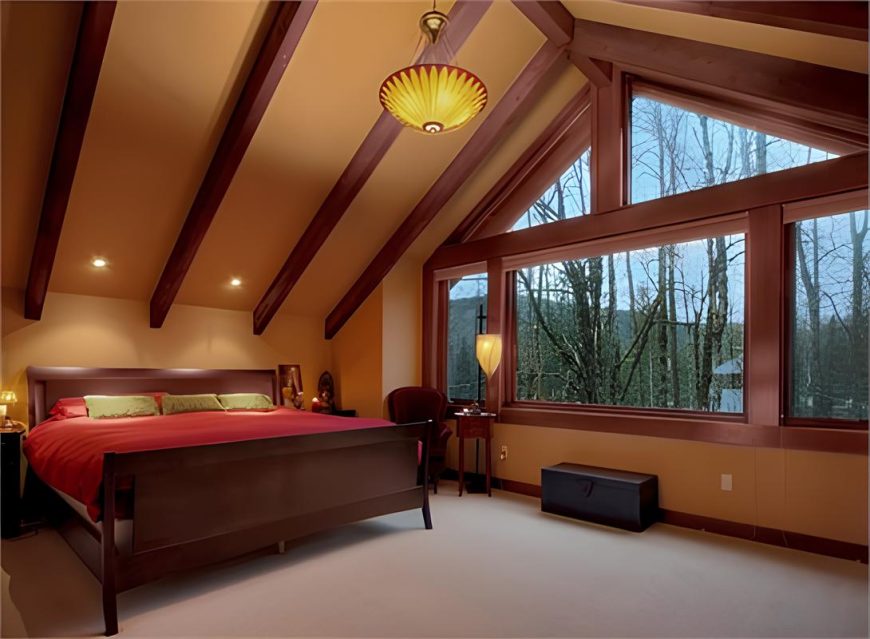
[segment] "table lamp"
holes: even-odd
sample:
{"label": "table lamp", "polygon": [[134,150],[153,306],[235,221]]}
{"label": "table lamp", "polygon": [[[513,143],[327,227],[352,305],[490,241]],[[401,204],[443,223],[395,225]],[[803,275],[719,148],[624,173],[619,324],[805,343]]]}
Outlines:
{"label": "table lamp", "polygon": [[476,339],[476,355],[481,368],[484,372],[488,381],[499,366],[502,353],[502,341],[500,335],[490,334],[479,334]]}
{"label": "table lamp", "polygon": [[15,404],[17,402],[17,398],[15,392],[10,390],[4,390],[0,392],[0,415],[3,419],[2,427],[7,428],[14,428],[15,426],[14,422],[7,416],[7,406]]}

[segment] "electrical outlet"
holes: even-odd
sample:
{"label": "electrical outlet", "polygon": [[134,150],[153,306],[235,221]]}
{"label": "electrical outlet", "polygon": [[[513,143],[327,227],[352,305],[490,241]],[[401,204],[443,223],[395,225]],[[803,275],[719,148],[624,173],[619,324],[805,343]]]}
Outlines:
{"label": "electrical outlet", "polygon": [[721,474],[721,490],[726,491],[732,491],[733,483],[733,478],[731,474]]}
{"label": "electrical outlet", "polygon": [[500,459],[503,461],[507,459],[508,455],[508,448],[505,444],[501,446]]}

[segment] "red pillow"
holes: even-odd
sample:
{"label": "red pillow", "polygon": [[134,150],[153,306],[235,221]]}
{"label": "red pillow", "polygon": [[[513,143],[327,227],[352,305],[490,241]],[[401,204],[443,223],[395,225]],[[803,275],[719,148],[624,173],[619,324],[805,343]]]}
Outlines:
{"label": "red pillow", "polygon": [[49,412],[49,415],[61,418],[84,417],[88,415],[84,398],[80,397],[76,398],[59,398]]}
{"label": "red pillow", "polygon": [[[73,398],[62,398],[57,400],[48,415],[61,419],[80,417],[87,417],[88,413],[85,401],[83,397],[77,397]],[[138,395],[150,396],[155,398],[159,409],[162,413],[162,398],[168,393],[164,392],[148,392],[144,393],[138,393]]]}

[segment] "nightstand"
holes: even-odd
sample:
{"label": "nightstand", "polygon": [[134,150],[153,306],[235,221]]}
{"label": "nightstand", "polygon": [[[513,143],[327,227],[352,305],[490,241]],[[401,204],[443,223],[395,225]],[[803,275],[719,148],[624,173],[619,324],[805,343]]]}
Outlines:
{"label": "nightstand", "polygon": [[21,466],[21,440],[25,431],[20,428],[0,428],[0,502],[2,506],[0,513],[0,537],[9,538],[19,536],[21,529],[21,499],[20,490],[21,482],[20,478]]}
{"label": "nightstand", "polygon": [[477,438],[485,440],[486,488],[487,493],[491,498],[491,449],[492,425],[496,416],[494,413],[482,413],[476,414],[456,412],[457,434],[459,441],[459,496],[462,496],[464,487],[464,439]]}
{"label": "nightstand", "polygon": [[354,409],[335,409],[332,414],[337,416],[346,417],[356,417],[358,412]]}

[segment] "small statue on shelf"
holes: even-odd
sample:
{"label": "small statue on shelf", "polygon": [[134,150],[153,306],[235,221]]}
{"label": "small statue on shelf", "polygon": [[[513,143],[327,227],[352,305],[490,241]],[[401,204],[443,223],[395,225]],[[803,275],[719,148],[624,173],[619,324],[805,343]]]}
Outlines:
{"label": "small statue on shelf", "polygon": [[334,403],[335,399],[334,382],[330,373],[327,371],[320,376],[318,384],[318,395],[312,401],[312,411],[330,414],[334,413],[335,407]]}

